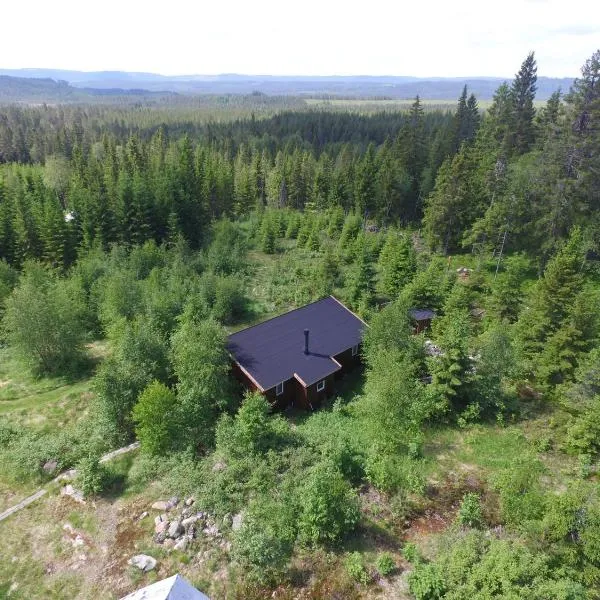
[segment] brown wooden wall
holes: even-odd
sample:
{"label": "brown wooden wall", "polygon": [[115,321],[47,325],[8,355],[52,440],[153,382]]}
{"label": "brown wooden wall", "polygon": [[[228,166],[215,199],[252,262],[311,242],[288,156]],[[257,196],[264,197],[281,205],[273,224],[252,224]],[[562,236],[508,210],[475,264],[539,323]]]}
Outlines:
{"label": "brown wooden wall", "polygon": [[325,400],[333,395],[335,388],[335,373],[325,377],[325,388],[322,392],[317,392],[317,386],[319,382],[315,382],[315,383],[306,387],[301,386],[302,399],[303,407],[307,410],[314,410],[320,408]]}
{"label": "brown wooden wall", "polygon": [[[335,381],[361,364],[361,347],[359,346],[358,354],[353,357],[351,348],[333,357],[342,365],[342,369],[326,377],[325,389],[321,392],[317,392],[317,382],[305,388],[298,380],[292,377],[284,382],[284,390],[282,395],[276,396],[275,386],[262,392],[274,409],[279,410],[291,407],[307,410],[313,410],[319,408],[327,398],[331,397],[335,392]],[[235,378],[247,389],[256,391],[259,387],[242,371],[235,361],[232,366],[232,372]]]}
{"label": "brown wooden wall", "polygon": [[[277,396],[275,387],[269,389],[264,392],[265,398],[266,396],[270,403],[275,409],[284,409],[288,407],[298,407],[298,403],[302,398],[302,385],[294,378],[284,381],[284,387],[283,394]],[[304,408],[303,406],[299,406],[300,408]]]}
{"label": "brown wooden wall", "polygon": [[359,345],[358,354],[352,357],[352,350],[351,348],[333,357],[342,365],[342,369],[337,373],[337,378],[339,378],[360,365],[361,363],[361,353],[362,347],[363,346]]}
{"label": "brown wooden wall", "polygon": [[415,320],[413,330],[414,334],[418,334],[424,331],[429,329],[431,326],[431,319],[424,319],[422,320]]}

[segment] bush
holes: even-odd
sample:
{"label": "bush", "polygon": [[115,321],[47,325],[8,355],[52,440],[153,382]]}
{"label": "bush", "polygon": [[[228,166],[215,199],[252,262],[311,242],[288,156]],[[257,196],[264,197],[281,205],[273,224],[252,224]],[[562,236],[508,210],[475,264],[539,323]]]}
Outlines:
{"label": "bush", "polygon": [[376,565],[377,570],[381,576],[385,577],[389,575],[394,572],[396,568],[396,564],[393,557],[388,553],[383,553],[378,556],[377,560]]}
{"label": "bush", "polygon": [[351,577],[358,582],[367,585],[370,580],[369,574],[363,563],[362,555],[358,552],[354,552],[347,556],[344,564],[346,570]]}
{"label": "bush", "polygon": [[247,393],[234,419],[229,415],[223,415],[219,421],[216,432],[216,445],[219,453],[232,457],[242,457],[255,454],[262,454],[275,445],[280,437],[290,428],[287,422],[279,416],[271,416],[269,401],[261,393]]}
{"label": "bush", "polygon": [[471,527],[480,527],[483,521],[480,498],[476,493],[466,493],[464,496],[460,506],[457,519],[460,524]]}
{"label": "bush", "polygon": [[524,455],[513,460],[509,468],[502,470],[493,477],[492,484],[499,494],[501,513],[504,522],[516,526],[523,526],[529,521],[536,520],[542,515],[544,506],[544,497],[539,481],[542,470],[542,465],[537,459],[531,456]]}
{"label": "bush", "polygon": [[310,543],[335,543],[354,528],[358,522],[360,516],[357,497],[355,493],[337,468],[329,461],[323,461],[314,467],[307,480],[303,490],[299,495],[301,502],[301,512],[298,525],[301,539]]}
{"label": "bush", "polygon": [[165,385],[154,379],[144,390],[140,395],[137,402],[133,408],[132,418],[136,425],[135,430],[137,438],[140,442],[142,451],[152,455],[164,455],[172,445],[176,424],[174,417],[176,401],[176,394]]}
{"label": "bush", "polygon": [[393,492],[401,490],[407,490],[416,493],[423,493],[425,481],[421,462],[405,456],[381,453],[375,447],[366,458],[365,470],[367,478],[377,489],[387,492]]}
{"label": "bush", "polygon": [[85,356],[84,345],[87,335],[85,327],[86,319],[86,310],[83,293],[76,280],[60,280],[37,263],[27,263],[21,280],[10,296],[6,299],[3,323],[8,343],[17,356],[37,375],[73,374],[83,365]]}
{"label": "bush", "polygon": [[108,482],[108,474],[105,468],[99,461],[98,457],[89,455],[78,462],[76,468],[77,472],[76,483],[77,487],[83,492],[84,496],[93,496],[98,494],[104,490]]}
{"label": "bush", "polygon": [[551,558],[539,550],[532,551],[522,542],[487,537],[485,532],[472,530],[455,532],[442,538],[438,555],[433,563],[418,563],[408,578],[410,590],[418,600],[456,600],[466,598],[531,598],[537,600],[584,600],[587,596],[582,586],[567,575],[569,571],[573,574],[576,570],[556,569]]}
{"label": "bush", "polygon": [[218,320],[224,323],[231,323],[240,318],[243,314],[245,310],[246,299],[241,288],[239,280],[233,277],[217,278],[216,285],[214,303],[212,307],[212,315]]}
{"label": "bush", "polygon": [[402,553],[405,559],[409,562],[413,564],[417,564],[417,563],[421,562],[422,558],[417,546],[413,543],[406,543],[402,550]]}
{"label": "bush", "polygon": [[430,564],[418,563],[408,577],[409,588],[417,600],[436,600],[443,598],[446,588],[439,569],[436,565]]}
{"label": "bush", "polygon": [[286,502],[278,503],[264,499],[253,502],[243,516],[242,526],[235,536],[233,544],[233,557],[245,568],[248,578],[262,584],[274,583],[286,569],[292,552],[295,532],[291,524],[292,520],[285,510]]}

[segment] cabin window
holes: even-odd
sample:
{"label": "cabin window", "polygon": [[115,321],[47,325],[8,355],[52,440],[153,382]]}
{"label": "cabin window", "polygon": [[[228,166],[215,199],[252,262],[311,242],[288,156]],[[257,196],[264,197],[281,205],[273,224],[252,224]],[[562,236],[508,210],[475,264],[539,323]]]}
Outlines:
{"label": "cabin window", "polygon": [[325,388],[325,380],[323,380],[317,384],[317,392],[323,391]]}
{"label": "cabin window", "polygon": [[356,356],[358,353],[358,345],[356,345],[352,347],[352,356]]}
{"label": "cabin window", "polygon": [[276,385],[276,395],[278,396],[283,394],[284,388],[284,382],[280,382],[280,383]]}

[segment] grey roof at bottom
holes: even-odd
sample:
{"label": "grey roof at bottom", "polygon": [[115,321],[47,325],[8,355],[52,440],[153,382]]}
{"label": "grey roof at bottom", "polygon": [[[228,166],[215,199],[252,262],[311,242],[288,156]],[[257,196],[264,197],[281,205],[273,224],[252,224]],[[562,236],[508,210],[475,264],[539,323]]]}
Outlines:
{"label": "grey roof at bottom", "polygon": [[[339,370],[340,366],[334,361],[333,357],[359,344],[366,324],[338,301],[330,296],[228,336],[227,348],[239,365],[245,369],[264,390],[270,389],[279,383],[292,378],[295,374],[308,386]],[[304,354],[304,328],[309,330],[309,355]]]}

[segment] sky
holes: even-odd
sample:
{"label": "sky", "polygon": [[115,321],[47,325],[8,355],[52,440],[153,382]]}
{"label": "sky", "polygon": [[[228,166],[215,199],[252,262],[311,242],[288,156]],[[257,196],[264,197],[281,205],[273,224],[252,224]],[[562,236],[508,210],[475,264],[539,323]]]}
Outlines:
{"label": "sky", "polygon": [[234,73],[292,75],[398,75],[455,77],[474,76],[512,77],[529,51],[536,51],[539,75],[558,77],[577,76],[583,63],[600,47],[600,10],[594,0],[504,0],[497,2],[477,0],[306,0],[290,2],[283,0],[79,0],[4,0],[0,17],[3,23],[0,39],[0,68],[58,68],[90,71],[99,70],[145,71],[169,75]]}

